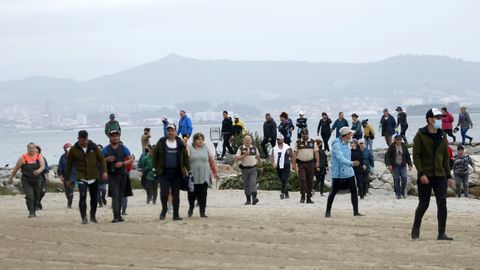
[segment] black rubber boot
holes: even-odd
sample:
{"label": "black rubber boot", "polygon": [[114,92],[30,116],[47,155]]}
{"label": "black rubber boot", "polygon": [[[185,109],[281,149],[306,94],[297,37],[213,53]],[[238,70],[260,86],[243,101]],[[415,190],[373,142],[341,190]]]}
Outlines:
{"label": "black rubber boot", "polygon": [[416,227],[412,227],[411,234],[411,238],[414,240],[419,239],[420,233],[420,228]]}
{"label": "black rubber boot", "polygon": [[251,196],[247,195],[246,196],[246,201],[244,205],[250,205],[251,203]]}
{"label": "black rubber boot", "polygon": [[313,204],[314,203],[311,198],[311,196],[307,196],[307,200],[306,203],[309,204]]}
{"label": "black rubber boot", "polygon": [[252,193],[252,205],[256,205],[259,201],[259,199],[257,197],[257,193]]}
{"label": "black rubber boot", "polygon": [[302,194],[301,196],[300,203],[305,203],[305,194]]}

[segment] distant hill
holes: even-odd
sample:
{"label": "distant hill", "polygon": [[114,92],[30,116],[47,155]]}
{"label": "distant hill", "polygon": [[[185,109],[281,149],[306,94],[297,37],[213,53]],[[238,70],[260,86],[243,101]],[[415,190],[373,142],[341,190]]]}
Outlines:
{"label": "distant hill", "polygon": [[0,105],[24,104],[33,105],[48,99],[59,108],[91,107],[93,109],[102,104],[141,104],[172,105],[183,102],[208,101],[212,106],[224,102],[234,102],[260,106],[267,104],[305,101],[322,98],[333,100],[348,97],[381,97],[399,100],[407,98],[426,98],[430,96],[456,95],[460,97],[470,95],[478,99],[474,94],[480,92],[480,63],[466,61],[440,56],[398,56],[377,62],[357,64],[337,63],[317,63],[293,61],[240,61],[218,60],[197,60],[172,54],[162,59],[114,74],[104,76],[87,81],[80,81],[50,78],[33,77],[14,81],[0,82]]}

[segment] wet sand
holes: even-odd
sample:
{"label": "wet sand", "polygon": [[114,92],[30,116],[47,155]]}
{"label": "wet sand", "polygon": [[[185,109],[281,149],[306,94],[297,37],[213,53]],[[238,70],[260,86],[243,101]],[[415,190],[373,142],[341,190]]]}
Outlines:
{"label": "wet sand", "polygon": [[[293,194],[289,200],[279,201],[278,192],[259,192],[260,202],[257,206],[243,206],[244,196],[242,191],[228,191],[210,190],[207,209],[208,219],[199,219],[197,207],[192,218],[186,218],[187,203],[185,192],[181,194],[181,215],[184,221],[172,222],[170,214],[165,221],[158,221],[160,205],[146,205],[144,191],[136,191],[135,196],[130,198],[125,223],[111,224],[112,215],[109,207],[99,208],[97,216],[99,224],[81,225],[78,209],[69,210],[65,208],[66,201],[63,194],[47,194],[44,200],[44,211],[39,211],[37,219],[28,219],[23,196],[0,196],[0,269],[253,269],[480,269],[480,200],[448,198],[449,213],[447,233],[456,239],[452,242],[437,241],[436,204],[433,196],[430,208],[425,216],[420,241],[412,241],[409,235],[417,198],[413,197],[398,201],[391,195],[375,194],[360,202],[360,210],[366,217],[352,217],[350,194],[337,196],[330,219],[323,218],[327,197],[314,196],[315,205],[302,205],[298,204],[299,194]],[[78,192],[75,196],[75,206],[78,202]]]}

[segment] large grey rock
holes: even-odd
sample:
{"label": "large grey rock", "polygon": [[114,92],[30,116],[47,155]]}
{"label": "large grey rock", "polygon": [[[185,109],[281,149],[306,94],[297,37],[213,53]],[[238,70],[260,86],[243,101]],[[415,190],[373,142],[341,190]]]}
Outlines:
{"label": "large grey rock", "polygon": [[480,197],[480,186],[473,186],[475,187],[471,187],[469,190],[469,193],[474,196],[476,197]]}
{"label": "large grey rock", "polygon": [[384,174],[380,180],[385,183],[387,183],[391,185],[395,184],[394,183],[394,179],[392,174]]}
{"label": "large grey rock", "polygon": [[382,189],[383,189],[389,192],[393,192],[394,190],[393,186],[392,185],[388,183],[384,183],[383,187],[382,185]]}
{"label": "large grey rock", "polygon": [[370,183],[370,187],[374,189],[378,189],[383,188],[381,187],[385,184],[383,182],[377,179],[376,179],[371,182]]}

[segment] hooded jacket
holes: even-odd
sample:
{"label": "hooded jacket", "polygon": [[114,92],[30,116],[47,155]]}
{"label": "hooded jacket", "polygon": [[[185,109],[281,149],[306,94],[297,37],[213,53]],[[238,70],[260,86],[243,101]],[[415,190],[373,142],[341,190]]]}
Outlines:
{"label": "hooded jacket", "polygon": [[332,144],[332,152],[331,163],[332,171],[331,169],[332,180],[337,178],[342,179],[354,177],[353,163],[351,160],[351,151],[348,142],[344,143],[340,138],[336,138]]}
{"label": "hooded jacket", "polygon": [[413,140],[413,161],[418,173],[418,177],[425,175],[428,177],[446,177],[451,178],[450,161],[448,153],[448,147],[445,134],[440,128],[435,134],[431,134],[428,130],[427,126],[419,129]]}

